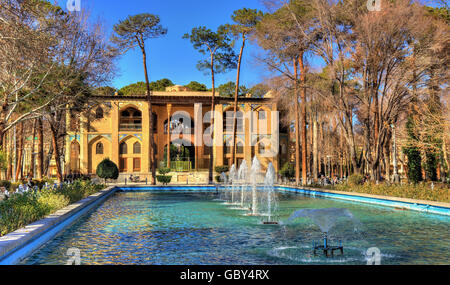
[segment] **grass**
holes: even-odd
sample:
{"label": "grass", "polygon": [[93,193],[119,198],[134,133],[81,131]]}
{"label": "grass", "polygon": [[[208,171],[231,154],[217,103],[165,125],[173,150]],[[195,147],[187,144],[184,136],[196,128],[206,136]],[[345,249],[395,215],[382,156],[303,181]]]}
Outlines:
{"label": "grass", "polygon": [[105,185],[96,185],[88,181],[77,180],[72,184],[68,185],[64,185],[62,189],[54,190],[48,189],[44,189],[36,193],[32,192],[28,192],[23,194],[13,194],[8,200],[0,201],[0,237],[43,218],[48,215],[71,204],[89,196],[103,189]]}

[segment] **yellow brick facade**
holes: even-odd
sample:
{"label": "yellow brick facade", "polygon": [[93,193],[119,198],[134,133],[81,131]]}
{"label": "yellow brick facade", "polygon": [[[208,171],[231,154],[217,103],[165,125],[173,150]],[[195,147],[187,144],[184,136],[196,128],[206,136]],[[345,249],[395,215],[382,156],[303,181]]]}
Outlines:
{"label": "yellow brick facade", "polygon": [[[72,120],[77,120],[78,128],[69,129],[66,144],[66,174],[74,173],[95,174],[97,166],[103,159],[108,158],[115,162],[119,167],[122,179],[132,174],[144,179],[150,177],[149,153],[150,129],[149,121],[150,116],[148,102],[146,96],[114,96],[99,96],[97,100],[99,104],[93,107],[91,112],[84,113],[77,117],[67,115],[67,125],[75,124]],[[167,92],[152,92],[152,110],[156,119],[154,138],[156,146],[156,156],[159,167],[163,163],[168,164],[178,177],[178,183],[189,179],[193,182],[205,182],[206,176],[194,175],[207,172],[209,161],[208,147],[204,145],[203,133],[209,124],[203,124],[204,117],[211,109],[211,92],[174,91],[173,89]],[[288,153],[277,153],[271,157],[265,157],[262,147],[271,145],[270,139],[278,138],[278,127],[273,122],[278,106],[269,98],[241,98],[238,105],[243,117],[237,133],[237,155],[238,163],[245,159],[250,167],[252,157],[256,154],[265,168],[271,161],[278,172],[280,157]],[[226,164],[231,165],[231,154],[224,144],[232,138],[232,131],[227,131],[222,114],[233,110],[233,98],[225,98],[217,96],[215,105],[214,144],[212,148],[214,156],[213,166],[217,166]],[[167,150],[165,156],[165,149],[170,139],[178,148],[180,142],[185,146],[182,159],[176,158],[167,160]],[[182,135],[167,134],[167,124],[169,116],[174,130],[181,121],[184,131]],[[286,150],[287,139],[280,135],[280,150]],[[179,164],[178,160],[186,161],[183,169],[176,169]],[[178,155],[182,152],[177,148]],[[191,123],[185,122],[190,119]]]}

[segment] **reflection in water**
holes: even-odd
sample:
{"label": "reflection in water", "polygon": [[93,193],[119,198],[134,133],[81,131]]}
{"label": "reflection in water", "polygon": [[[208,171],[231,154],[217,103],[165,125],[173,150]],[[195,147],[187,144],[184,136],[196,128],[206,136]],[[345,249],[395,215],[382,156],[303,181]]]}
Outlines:
{"label": "reflection in water", "polygon": [[[371,247],[378,247],[382,254],[381,264],[448,264],[450,259],[450,238],[448,234],[450,226],[450,218],[441,216],[404,211],[397,211],[391,208],[367,205],[343,201],[312,198],[294,194],[278,194],[280,225],[272,226],[260,225],[260,217],[243,216],[241,211],[230,210],[228,206],[221,204],[213,194],[199,193],[127,193],[121,192],[116,194],[47,244],[26,260],[23,264],[65,264],[69,258],[66,254],[68,248],[75,247],[81,250],[81,264],[281,264],[366,264],[365,251]],[[293,223],[287,223],[287,219],[294,211],[303,208],[348,208],[361,223],[361,230],[355,234],[353,225],[339,220],[329,233],[330,243],[342,239],[346,249],[344,256],[332,259],[327,259],[320,255],[314,257],[311,253],[311,241],[320,239],[321,232],[316,224],[308,219],[298,219]]]}

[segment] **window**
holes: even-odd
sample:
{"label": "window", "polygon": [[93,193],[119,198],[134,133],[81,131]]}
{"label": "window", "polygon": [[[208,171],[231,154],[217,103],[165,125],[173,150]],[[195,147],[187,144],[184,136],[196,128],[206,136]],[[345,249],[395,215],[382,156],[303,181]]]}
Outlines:
{"label": "window", "polygon": [[[233,132],[233,125],[234,121],[233,115],[234,111],[225,111],[223,117],[223,131],[226,132]],[[244,123],[243,116],[244,118],[243,112],[237,110],[236,115],[236,126],[237,132],[243,132],[243,121]]]}
{"label": "window", "polygon": [[141,154],[141,144],[139,142],[135,142],[133,145],[133,153],[136,154]]}
{"label": "window", "polygon": [[100,107],[99,106],[96,110],[95,115],[96,119],[102,119],[104,116],[103,109]]}
{"label": "window", "polygon": [[119,171],[122,172],[126,172],[127,170],[127,159],[125,158],[120,158],[119,161]]}
{"label": "window", "polygon": [[225,147],[224,151],[225,149],[225,154],[230,154],[231,152],[231,147],[232,149],[231,142],[232,141],[228,141],[225,143]]}
{"label": "window", "polygon": [[259,118],[259,120],[266,120],[266,111],[262,110],[258,112]]}
{"label": "window", "polygon": [[141,162],[140,158],[133,158],[133,172],[140,172],[141,170]]}
{"label": "window", "polygon": [[244,146],[242,142],[238,142],[236,146],[236,153],[239,154],[243,154],[244,152]]}
{"label": "window", "polygon": [[100,142],[96,144],[96,154],[103,154],[104,152],[103,144]]}
{"label": "window", "polygon": [[[140,131],[142,128],[142,115],[141,111],[131,107],[121,112],[119,129],[122,131]],[[155,121],[154,124],[152,125],[155,125]]]}
{"label": "window", "polygon": [[124,142],[122,142],[119,146],[119,154],[127,154],[127,144]]}

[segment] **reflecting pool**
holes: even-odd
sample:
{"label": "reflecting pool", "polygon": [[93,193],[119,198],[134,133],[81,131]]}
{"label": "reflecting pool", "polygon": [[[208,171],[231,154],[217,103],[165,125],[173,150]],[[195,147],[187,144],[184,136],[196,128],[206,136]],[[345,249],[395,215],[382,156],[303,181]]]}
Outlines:
{"label": "reflecting pool", "polygon": [[[257,265],[276,264],[366,264],[369,257],[365,254],[369,248],[377,247],[381,254],[381,264],[450,264],[450,217],[407,211],[396,210],[391,208],[330,199],[314,198],[292,193],[277,193],[279,225],[265,225],[261,223],[262,217],[246,215],[246,211],[217,200],[218,196],[214,193],[135,192],[117,192],[113,196],[81,218],[25,260],[22,264],[65,264],[71,256],[66,255],[69,248],[79,248],[81,257],[81,264],[153,264],[176,265],[221,264]],[[322,235],[318,226],[306,217],[287,222],[289,217],[295,211],[307,208],[347,208],[360,223],[356,225],[345,220],[338,220],[335,227],[328,234],[330,243],[341,241],[344,247],[344,255],[327,258],[320,253],[315,257],[312,252],[312,242],[320,240]]]}

